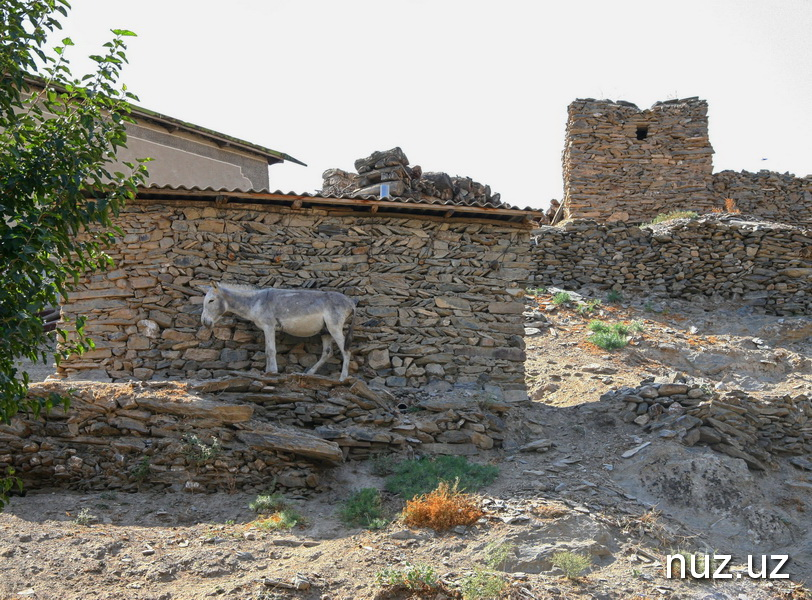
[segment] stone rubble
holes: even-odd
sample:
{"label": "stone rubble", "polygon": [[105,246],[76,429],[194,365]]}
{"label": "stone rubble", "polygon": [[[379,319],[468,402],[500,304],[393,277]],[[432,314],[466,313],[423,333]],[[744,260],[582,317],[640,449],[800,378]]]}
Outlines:
{"label": "stone rubble", "polygon": [[470,455],[502,445],[506,425],[501,416],[511,405],[491,400],[478,403],[469,399],[429,398],[415,405],[416,412],[401,413],[393,396],[370,389],[364,382],[351,378],[343,382],[321,377],[300,375],[271,377],[242,374],[221,379],[185,384],[170,382],[103,383],[54,381],[31,385],[31,398],[44,398],[73,389],[71,409],[52,408],[44,420],[22,414],[0,428],[0,468],[13,467],[27,485],[43,484],[83,489],[120,489],[133,492],[143,486],[205,493],[233,489],[262,492],[273,482],[284,488],[318,488],[323,469],[346,460],[358,460],[389,453]]}
{"label": "stone rubble", "polygon": [[717,451],[744,460],[751,469],[764,470],[774,462],[777,456],[803,456],[812,452],[812,397],[804,394],[758,398],[736,389],[723,394],[694,383],[657,383],[647,380],[637,388],[623,388],[603,394],[601,401],[625,402],[624,421],[637,423],[650,433],[660,437],[677,439],[687,446],[706,445]]}

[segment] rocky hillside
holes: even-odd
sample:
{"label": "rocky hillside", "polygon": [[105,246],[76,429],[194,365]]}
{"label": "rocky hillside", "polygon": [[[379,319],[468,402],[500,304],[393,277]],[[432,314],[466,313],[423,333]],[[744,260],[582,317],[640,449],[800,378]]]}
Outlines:
{"label": "rocky hillside", "polygon": [[[812,597],[802,586],[812,580],[812,535],[809,518],[812,483],[809,400],[812,395],[812,318],[770,317],[728,306],[652,300],[629,301],[555,295],[551,292],[527,298],[526,375],[531,401],[504,411],[500,445],[478,450],[469,459],[498,467],[498,479],[479,492],[483,515],[474,525],[443,533],[406,527],[397,517],[404,500],[384,491],[385,506],[393,520],[383,529],[372,531],[344,526],[336,513],[354,491],[365,487],[386,488],[380,460],[348,460],[321,473],[318,486],[305,493],[277,488],[305,520],[291,530],[268,531],[249,507],[258,492],[233,488],[175,491],[170,487],[134,486],[133,491],[38,489],[16,498],[0,517],[0,598],[242,599],[296,598],[329,600],[371,598],[440,598],[488,596],[486,585],[469,586],[493,572],[506,583],[503,598],[711,599],[799,600]],[[665,577],[665,556],[681,552],[733,555],[728,580],[696,581]],[[460,390],[439,395],[404,394],[391,412],[401,422],[425,420],[424,404],[466,401],[485,407],[501,400]],[[413,592],[383,584],[377,574],[405,572],[416,566],[433,573],[437,584]],[[606,351],[593,343],[590,321],[629,325],[622,348]],[[749,554],[758,568],[762,556],[790,555],[782,570],[790,579],[753,579],[745,570]],[[564,550],[589,558],[590,565],[581,578],[569,579],[553,556]],[[503,549],[495,563],[494,549]]]}

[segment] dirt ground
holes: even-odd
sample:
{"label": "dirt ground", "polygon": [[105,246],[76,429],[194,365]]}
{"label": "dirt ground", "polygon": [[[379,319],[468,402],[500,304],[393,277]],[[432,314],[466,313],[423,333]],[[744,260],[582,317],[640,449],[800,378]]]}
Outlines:
{"label": "dirt ground", "polygon": [[[0,518],[0,599],[250,599],[293,598],[326,600],[411,597],[375,582],[382,568],[422,564],[433,567],[446,589],[413,597],[450,598],[466,575],[484,569],[489,543],[503,546],[509,555],[497,570],[509,584],[503,598],[799,600],[812,597],[802,586],[812,584],[812,472],[783,459],[769,472],[750,472],[741,460],[650,435],[619,417],[623,405],[600,399],[604,393],[622,386],[637,386],[647,376],[666,382],[685,375],[717,389],[745,389],[756,395],[812,393],[812,318],[771,317],[733,306],[650,300],[600,305],[590,314],[579,314],[574,305],[555,307],[548,293],[529,300],[526,375],[531,401],[508,412],[508,435],[503,448],[482,453],[475,460],[498,466],[499,478],[480,493],[485,515],[477,524],[446,533],[408,529],[396,518],[403,501],[385,493],[393,521],[383,530],[348,529],[337,519],[337,509],[355,489],[385,486],[369,462],[347,463],[329,473],[330,491],[307,499],[290,495],[286,498],[306,519],[305,525],[280,533],[257,528],[249,494],[74,493],[57,490],[35,490],[14,499]],[[667,578],[663,560],[678,551],[732,556],[731,579],[710,581]],[[627,347],[610,353],[587,342],[587,323],[594,318],[643,324]],[[782,570],[790,579],[754,579],[742,570],[748,557],[790,555]],[[561,549],[589,556],[593,564],[584,578],[568,580],[550,560]],[[526,443],[545,439],[544,452],[520,451]],[[647,441],[653,443],[627,459],[621,455]]]}

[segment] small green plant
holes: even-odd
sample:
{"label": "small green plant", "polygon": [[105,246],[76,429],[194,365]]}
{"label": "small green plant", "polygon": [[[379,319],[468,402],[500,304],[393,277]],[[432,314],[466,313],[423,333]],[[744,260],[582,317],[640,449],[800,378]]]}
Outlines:
{"label": "small green plant", "polygon": [[570,302],[571,298],[570,293],[561,291],[563,292],[558,292],[554,295],[552,299],[552,303],[557,306],[561,306]]}
{"label": "small green plant", "polygon": [[97,516],[92,514],[88,508],[82,508],[74,519],[74,523],[83,526],[87,526],[94,522],[98,520]]}
{"label": "small green plant", "polygon": [[478,570],[473,573],[469,574],[462,578],[460,588],[464,600],[485,600],[498,599],[507,586],[507,582],[503,577],[495,573],[481,570]]}
{"label": "small green plant", "polygon": [[511,557],[514,556],[516,545],[510,542],[502,541],[504,542],[492,542],[485,547],[485,563],[491,570],[504,570],[506,565]]}
{"label": "small green plant", "polygon": [[261,520],[257,520],[253,524],[260,529],[275,530],[283,530],[290,529],[304,522],[304,517],[292,508],[286,508],[267,517]]}
{"label": "small green plant", "polygon": [[617,290],[611,289],[607,294],[607,302],[614,304],[619,303],[623,301],[623,296],[621,292]]}
{"label": "small green plant", "polygon": [[596,310],[603,302],[599,299],[595,299],[585,302],[581,302],[577,305],[576,312],[581,315],[589,314],[595,312]]}
{"label": "small green plant", "polygon": [[403,588],[414,591],[430,591],[440,587],[440,581],[434,568],[429,565],[423,564],[407,564],[401,568],[386,568],[381,570],[376,573],[376,583],[379,585]]}
{"label": "small green plant", "polygon": [[588,328],[594,333],[588,339],[589,342],[606,350],[611,350],[625,347],[628,343],[628,336],[631,331],[642,331],[643,327],[638,321],[629,325],[619,323],[609,324],[598,320],[594,320],[589,323]]}
{"label": "small green plant", "polygon": [[230,526],[235,524],[235,520],[233,519],[229,519],[225,521],[225,525],[229,525]]}
{"label": "small green plant", "polygon": [[387,521],[384,517],[380,492],[374,488],[364,488],[354,493],[345,503],[339,514],[341,521],[346,525],[352,527],[364,527],[370,529],[379,529],[386,526]]}
{"label": "small green plant", "polygon": [[439,456],[433,458],[425,457],[420,459],[403,461],[395,466],[394,473],[387,479],[386,489],[408,500],[422,494],[428,494],[437,488],[441,482],[449,482],[458,481],[458,490],[468,492],[476,491],[493,482],[498,474],[497,466],[471,463],[461,456]]}
{"label": "small green plant", "polygon": [[546,288],[542,287],[538,287],[534,288],[526,288],[525,292],[527,296],[533,297],[537,297],[546,294],[547,292]]}
{"label": "small green plant", "polygon": [[259,514],[268,514],[278,512],[284,510],[287,506],[285,500],[281,494],[277,492],[277,493],[258,495],[255,500],[249,504],[249,508],[253,511]]}
{"label": "small green plant", "polygon": [[222,447],[218,438],[212,436],[212,442],[208,444],[202,440],[195,434],[187,433],[183,439],[185,447],[185,455],[193,462],[199,464],[206,462],[215,458],[220,454]]}
{"label": "small green plant", "polygon": [[567,578],[572,579],[579,579],[585,571],[590,567],[591,563],[590,557],[568,551],[563,551],[553,554],[552,559],[552,564],[557,567],[561,568]]}
{"label": "small green plant", "polygon": [[653,225],[664,222],[683,218],[694,219],[698,218],[699,214],[693,211],[682,210],[678,210],[667,213],[661,213],[649,223],[641,225],[641,227],[648,225]]}
{"label": "small green plant", "polygon": [[629,328],[631,332],[638,333],[643,332],[645,328],[642,322],[635,320],[630,324]]}
{"label": "small green plant", "polygon": [[371,474],[380,477],[384,477],[390,475],[394,472],[396,461],[393,455],[389,454],[377,454],[370,457],[369,462],[370,470]]}
{"label": "small green plant", "polygon": [[132,478],[139,482],[145,480],[149,476],[150,472],[150,466],[151,462],[149,457],[145,456],[130,470]]}

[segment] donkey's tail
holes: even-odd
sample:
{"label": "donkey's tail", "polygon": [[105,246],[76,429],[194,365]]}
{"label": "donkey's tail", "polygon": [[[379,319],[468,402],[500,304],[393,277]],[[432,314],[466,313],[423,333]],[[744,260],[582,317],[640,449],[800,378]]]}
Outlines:
{"label": "donkey's tail", "polygon": [[349,350],[350,345],[353,337],[354,327],[356,319],[357,311],[357,301],[353,301],[352,318],[348,331],[345,338],[344,347],[345,351]]}

